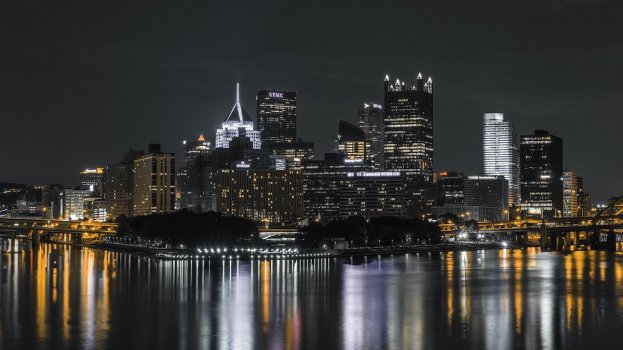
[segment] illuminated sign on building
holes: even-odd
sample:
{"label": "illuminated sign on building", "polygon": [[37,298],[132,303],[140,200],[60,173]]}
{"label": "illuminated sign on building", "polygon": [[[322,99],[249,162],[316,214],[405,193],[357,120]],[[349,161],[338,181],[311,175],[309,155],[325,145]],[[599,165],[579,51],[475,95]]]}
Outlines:
{"label": "illuminated sign on building", "polygon": [[283,93],[281,92],[272,92],[272,91],[268,93],[270,98],[283,98]]}

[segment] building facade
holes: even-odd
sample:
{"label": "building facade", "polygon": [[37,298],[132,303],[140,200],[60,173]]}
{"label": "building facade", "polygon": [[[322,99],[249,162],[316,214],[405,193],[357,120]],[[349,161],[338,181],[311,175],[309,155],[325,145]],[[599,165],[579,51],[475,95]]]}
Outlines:
{"label": "building facade", "polygon": [[262,148],[268,152],[272,156],[280,156],[284,158],[286,162],[286,168],[291,169],[300,169],[302,161],[312,160],[315,158],[314,147],[314,143],[305,141],[299,139],[292,142],[262,142]]}
{"label": "building facade", "polygon": [[108,165],[106,169],[106,207],[107,219],[115,221],[120,216],[129,217],[133,215],[134,201],[133,197],[134,191],[134,160],[144,154],[144,152],[130,149],[125,155],[121,162]]}
{"label": "building facade", "polygon": [[297,223],[303,216],[303,184],[301,170],[268,170],[239,168],[237,169],[219,169],[216,176],[217,210],[229,216],[238,216],[253,220],[257,223],[269,226],[289,225]]}
{"label": "building facade", "polygon": [[181,209],[186,209],[195,212],[206,212],[216,210],[215,184],[214,179],[216,170],[214,157],[210,143],[201,134],[196,140],[184,141],[184,165],[179,170],[177,177],[178,207]]}
{"label": "building facade", "polygon": [[521,209],[528,217],[539,218],[550,218],[562,216],[563,206],[563,142],[561,138],[554,136],[543,130],[536,130],[533,135],[522,135],[520,146],[520,191]]}
{"label": "building facade", "polygon": [[73,189],[63,189],[64,205],[64,218],[68,220],[80,220],[84,219],[84,203],[85,199],[91,195],[91,191],[87,188],[78,187]]}
{"label": "building facade", "polygon": [[409,204],[409,212],[411,216],[425,217],[431,214],[431,208],[434,203],[433,164],[433,84],[430,76],[425,84],[422,74],[418,74],[415,85],[409,86],[397,79],[392,85],[388,76],[385,77],[384,86],[384,114],[383,118],[384,138],[384,151],[385,171],[398,171],[404,174],[407,180],[407,191],[410,197]]}
{"label": "building facade", "polygon": [[563,217],[586,217],[591,216],[591,211],[592,207],[589,192],[584,186],[583,178],[573,171],[567,170],[563,172],[562,182],[563,180]]}
{"label": "building facade", "polygon": [[134,181],[133,204],[133,215],[137,216],[158,213],[166,213],[174,211],[175,207],[175,155],[172,153],[165,153],[161,152],[159,144],[150,144],[148,153],[134,160]]}
{"label": "building facade", "polygon": [[366,159],[369,163],[372,169],[379,170],[384,169],[384,150],[383,146],[384,142],[383,125],[383,109],[381,105],[372,103],[364,103],[360,108],[357,114],[357,118],[359,122],[359,128],[365,133],[366,149]]}
{"label": "building facade", "polygon": [[489,221],[503,221],[508,220],[509,209],[508,182],[504,176],[468,176],[464,182],[465,189],[464,196],[464,205],[469,206],[494,209],[492,216],[480,218]]}
{"label": "building facade", "polygon": [[83,187],[88,188],[94,196],[103,197],[105,192],[104,193],[105,181],[105,169],[101,167],[96,168],[88,168],[81,171],[80,176],[80,186]]}
{"label": "building facade", "polygon": [[464,195],[465,185],[464,183],[465,177],[462,172],[452,171],[443,171],[438,173],[436,183],[436,206],[455,205],[464,205]]}
{"label": "building facade", "polygon": [[302,162],[303,182],[303,190],[304,216],[325,223],[339,218],[340,200],[340,181],[345,178],[348,172],[362,171],[371,170],[362,162],[346,162],[346,155],[339,153],[326,153],[323,160],[310,160]]}
{"label": "building facade", "polygon": [[389,76],[385,77],[384,87],[385,93],[385,111],[383,119],[384,131],[384,147],[385,169],[389,171],[401,171],[409,178],[426,183],[432,182],[433,172],[433,87],[431,78],[425,83],[420,73],[414,86],[409,86],[397,79],[394,84],[390,83]]}
{"label": "building facade", "polygon": [[504,121],[504,115],[501,113],[485,113],[483,116],[483,174],[487,176],[504,176],[508,182],[509,186],[509,206],[519,205],[519,150],[518,137],[514,129],[513,123],[509,121]]}
{"label": "building facade", "polygon": [[297,97],[297,93],[293,91],[275,90],[259,90],[256,97],[258,130],[261,132],[262,141],[291,143],[296,141]]}
{"label": "building facade", "polygon": [[347,160],[352,161],[360,161],[362,162],[366,160],[367,148],[366,136],[364,131],[355,125],[339,119],[338,124],[338,133],[336,139],[336,151],[345,155]]}
{"label": "building facade", "polygon": [[230,112],[230,113],[223,123],[221,128],[217,129],[215,137],[215,148],[230,148],[230,142],[235,138],[248,138],[252,145],[253,149],[261,149],[261,135],[260,131],[254,129],[254,125],[253,121],[244,108],[241,106],[240,101],[239,85],[237,82],[236,89],[236,101]]}
{"label": "building facade", "polygon": [[339,216],[342,218],[347,218],[351,216],[361,216],[366,218],[384,216],[406,217],[408,213],[408,196],[406,190],[405,176],[398,172],[374,171],[367,172],[351,172],[341,179],[339,185]]}

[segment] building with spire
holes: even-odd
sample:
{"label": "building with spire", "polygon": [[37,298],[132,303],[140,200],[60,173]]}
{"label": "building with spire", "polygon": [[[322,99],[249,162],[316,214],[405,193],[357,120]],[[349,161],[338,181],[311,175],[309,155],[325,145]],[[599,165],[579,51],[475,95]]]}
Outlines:
{"label": "building with spire", "polygon": [[261,135],[260,131],[255,130],[253,121],[247,112],[241,105],[240,101],[239,82],[236,85],[236,101],[229,114],[223,123],[221,128],[216,130],[215,144],[215,148],[228,148],[231,141],[235,138],[247,138],[251,143],[253,149],[261,149]]}
{"label": "building with spire", "polygon": [[357,118],[359,122],[359,127],[364,131],[365,135],[367,149],[366,150],[366,160],[368,160],[372,169],[377,169],[379,170],[384,168],[383,139],[384,141],[383,128],[383,110],[381,105],[370,103],[364,103],[360,108],[357,114]]}
{"label": "building with spire", "polygon": [[411,196],[410,215],[426,216],[430,213],[430,209],[434,201],[433,176],[433,84],[430,76],[425,83],[422,74],[418,74],[415,85],[408,85],[398,79],[392,84],[387,74],[384,81],[384,113],[383,120],[385,171],[401,171],[409,183],[408,190]]}

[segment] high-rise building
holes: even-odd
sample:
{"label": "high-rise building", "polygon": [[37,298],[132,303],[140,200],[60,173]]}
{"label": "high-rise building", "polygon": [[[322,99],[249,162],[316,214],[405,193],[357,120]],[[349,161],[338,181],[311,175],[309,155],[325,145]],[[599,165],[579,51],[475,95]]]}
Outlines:
{"label": "high-rise building", "polygon": [[84,205],[83,209],[84,217],[85,219],[96,222],[104,222],[107,220],[106,209],[106,202],[103,198],[93,197],[89,197],[84,199],[83,205]]}
{"label": "high-rise building", "polygon": [[58,219],[63,218],[64,202],[65,202],[64,197],[63,186],[59,184],[55,184],[47,186],[43,186],[42,191],[42,219]]}
{"label": "high-rise building", "polygon": [[483,116],[483,173],[487,176],[504,176],[508,182],[509,186],[509,206],[516,206],[519,202],[519,151],[518,138],[512,122],[508,121],[504,121],[504,117],[502,113],[485,113]]}
{"label": "high-rise building", "polygon": [[464,196],[464,205],[485,208],[491,208],[490,213],[495,214],[488,217],[481,216],[481,220],[494,221],[502,221],[508,219],[508,211],[509,207],[508,202],[508,182],[505,177],[501,176],[468,176],[464,182],[465,189]]}
{"label": "high-rise building", "polygon": [[463,172],[449,171],[441,171],[437,177],[437,195],[436,206],[464,205],[465,178]]}
{"label": "high-rise building", "polygon": [[236,101],[230,113],[223,123],[221,128],[216,130],[215,144],[215,148],[230,148],[230,142],[235,138],[248,138],[252,145],[253,149],[261,149],[261,135],[260,131],[255,130],[253,121],[244,108],[241,106],[240,101],[239,85],[237,82],[236,87]]}
{"label": "high-rise building", "polygon": [[80,176],[80,186],[88,188],[93,196],[102,197],[104,196],[105,174],[105,168],[99,167],[97,168],[88,168],[81,171]]}
{"label": "high-rise building", "polygon": [[297,93],[292,91],[276,90],[259,90],[256,98],[257,106],[257,113],[258,129],[261,133],[261,137],[262,141],[273,142],[281,142],[290,143],[296,140]]}
{"label": "high-rise building", "polygon": [[172,153],[165,153],[161,152],[159,144],[149,144],[148,153],[135,159],[134,162],[134,171],[133,216],[146,215],[154,213],[165,213],[174,211],[175,203],[175,155]]}
{"label": "high-rise building", "polygon": [[591,205],[590,200],[590,195],[584,186],[584,182],[582,177],[577,175],[574,171],[567,170],[563,172],[562,182],[563,180],[563,217],[586,217],[590,216]]}
{"label": "high-rise building", "polygon": [[308,160],[312,160],[315,158],[314,149],[314,143],[305,141],[299,139],[292,142],[262,142],[262,148],[268,151],[269,155],[283,157],[286,161],[286,167],[289,169],[301,169],[301,162]]}
{"label": "high-rise building", "polygon": [[520,191],[521,209],[528,217],[543,218],[562,217],[563,203],[563,140],[543,130],[535,130],[534,135],[522,135],[520,145]]}
{"label": "high-rise building", "polygon": [[399,172],[371,171],[373,172],[355,172],[347,173],[346,177],[340,179],[339,192],[339,216],[342,218],[347,218],[351,216],[361,216],[366,218],[384,216],[390,216],[403,217],[407,215],[408,195],[407,197],[405,177]]}
{"label": "high-rise building", "polygon": [[336,139],[336,151],[345,155],[347,161],[365,161],[366,157],[366,136],[363,130],[357,126],[342,120],[338,120],[338,133]]}
{"label": "high-rise building", "polygon": [[398,79],[391,85],[389,76],[385,77],[384,85],[385,95],[385,111],[383,119],[384,131],[384,144],[385,170],[402,172],[410,179],[425,183],[432,183],[433,171],[433,86],[431,77],[425,84],[421,74],[418,74],[415,86],[408,86]]}
{"label": "high-rise building", "polygon": [[273,225],[289,225],[294,224],[303,217],[303,182],[300,170],[262,170],[238,168],[239,169],[221,169],[217,171],[216,180],[217,204],[217,210],[229,216],[240,216],[268,226]]}
{"label": "high-rise building", "polygon": [[206,141],[202,133],[196,140],[184,141],[184,165],[179,171],[177,177],[177,188],[179,195],[179,208],[197,212],[206,212],[216,210],[215,186],[214,179],[216,169],[213,155],[210,143]]}
{"label": "high-rise building", "polygon": [[415,85],[409,86],[397,79],[394,84],[390,83],[390,77],[386,76],[384,82],[384,115],[383,119],[385,171],[399,171],[406,176],[409,198],[409,214],[413,216],[425,216],[431,214],[431,208],[434,203],[433,162],[433,85],[430,76],[425,84],[422,74],[418,74]]}
{"label": "high-rise building", "polygon": [[84,203],[85,199],[89,197],[91,193],[90,189],[82,187],[78,187],[73,189],[63,189],[64,205],[64,218],[70,220],[80,220],[84,219]]}
{"label": "high-rise building", "polygon": [[340,181],[348,175],[346,173],[370,170],[363,162],[346,162],[346,155],[339,153],[326,153],[323,160],[310,160],[302,162],[303,182],[303,193],[304,211],[305,217],[312,218],[321,222],[327,222],[339,218],[340,199]]}
{"label": "high-rise building", "polygon": [[383,131],[383,108],[379,104],[369,103],[364,103],[359,110],[357,116],[359,123],[359,127],[364,131],[367,149],[366,150],[366,158],[373,169],[381,170],[385,167],[384,160],[384,155],[383,142],[384,138]]}
{"label": "high-rise building", "polygon": [[133,216],[134,198],[133,200],[134,186],[134,160],[144,154],[144,152],[130,149],[126,154],[121,162],[108,165],[106,169],[106,211],[107,219],[111,220],[115,220],[122,215],[128,217]]}

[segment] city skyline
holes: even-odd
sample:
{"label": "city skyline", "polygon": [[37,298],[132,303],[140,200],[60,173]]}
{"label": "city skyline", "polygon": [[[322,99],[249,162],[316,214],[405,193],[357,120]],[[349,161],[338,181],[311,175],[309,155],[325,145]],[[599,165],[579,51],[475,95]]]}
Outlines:
{"label": "city skyline", "polygon": [[[515,124],[517,134],[528,134],[542,128],[565,139],[565,167],[580,173],[597,202],[621,193],[621,164],[609,161],[617,142],[621,69],[617,63],[623,52],[614,43],[621,24],[615,18],[622,5],[604,1],[560,1],[553,4],[526,3],[531,11],[520,11],[512,4],[491,4],[483,10],[459,3],[457,14],[448,14],[443,3],[430,5],[361,3],[356,16],[347,4],[336,4],[331,12],[324,12],[321,5],[302,5],[289,17],[282,16],[294,5],[224,4],[206,9],[153,7],[148,11],[128,5],[123,11],[111,5],[78,17],[86,8],[69,6],[56,12],[44,5],[26,8],[34,17],[19,8],[8,8],[6,21],[7,49],[16,53],[5,58],[0,85],[3,147],[0,153],[7,164],[0,172],[0,180],[33,184],[61,183],[69,186],[78,183],[77,171],[116,161],[129,147],[140,148],[151,142],[161,143],[165,149],[182,154],[181,140],[203,133],[210,138],[231,107],[233,83],[241,81],[243,104],[256,122],[253,98],[262,87],[298,91],[297,110],[298,133],[300,138],[315,142],[317,157],[330,149],[334,131],[324,125],[333,125],[337,117],[356,124],[356,112],[363,101],[382,103],[382,89],[377,83],[387,72],[412,82],[420,69],[434,77],[436,85],[435,108],[435,170],[460,170],[467,174],[480,174],[480,119],[483,113],[499,112]],[[212,34],[211,25],[220,25],[230,11],[239,10],[241,26]],[[371,50],[354,56],[354,49],[370,43],[397,48],[398,54],[389,56],[385,50]],[[266,40],[255,41],[253,32],[289,40],[287,49]],[[379,21],[360,31],[360,15],[379,13]],[[270,18],[281,18],[297,30],[279,31]],[[311,19],[314,13],[322,15],[327,27],[319,32]],[[126,38],[126,29],[145,26]],[[46,24],[57,24],[56,31],[45,32]],[[410,13],[422,13],[418,21],[410,21]],[[169,27],[152,18],[156,13]],[[36,13],[47,19],[38,24]]]}

